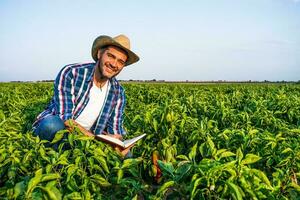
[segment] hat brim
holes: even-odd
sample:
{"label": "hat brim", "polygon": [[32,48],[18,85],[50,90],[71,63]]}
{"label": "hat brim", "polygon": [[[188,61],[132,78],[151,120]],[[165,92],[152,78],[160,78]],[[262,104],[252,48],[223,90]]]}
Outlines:
{"label": "hat brim", "polygon": [[115,46],[120,48],[126,52],[128,57],[126,61],[125,66],[127,66],[136,62],[140,59],[139,58],[135,53],[123,46],[112,38],[108,36],[103,35],[96,38],[92,46],[92,56],[95,61],[99,60],[98,59],[97,54],[99,49],[108,46]]}

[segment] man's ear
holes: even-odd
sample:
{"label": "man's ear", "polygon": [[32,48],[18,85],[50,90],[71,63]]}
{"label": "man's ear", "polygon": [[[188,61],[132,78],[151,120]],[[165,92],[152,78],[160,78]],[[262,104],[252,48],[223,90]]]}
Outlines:
{"label": "man's ear", "polygon": [[101,50],[100,48],[97,52],[97,59],[99,60],[101,56],[102,51]]}

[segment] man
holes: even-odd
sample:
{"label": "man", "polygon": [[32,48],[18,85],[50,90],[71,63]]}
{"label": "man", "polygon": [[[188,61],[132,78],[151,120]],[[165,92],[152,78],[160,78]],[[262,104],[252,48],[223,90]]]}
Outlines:
{"label": "man", "polygon": [[[42,139],[52,141],[57,131],[67,128],[68,129],[74,125],[78,127],[86,136],[93,136],[99,134],[108,134],[113,137],[121,139],[125,132],[122,126],[123,120],[123,114],[125,103],[125,94],[123,89],[118,82],[115,77],[121,72],[124,67],[136,62],[140,59],[135,53],[130,50],[130,41],[124,34],[113,38],[108,36],[100,36],[96,38],[92,46],[92,56],[96,63],[78,64],[73,64],[65,66],[59,73],[55,81],[54,88],[54,95],[49,105],[37,118],[33,126],[34,132]],[[124,156],[129,152],[130,147],[121,151]]]}

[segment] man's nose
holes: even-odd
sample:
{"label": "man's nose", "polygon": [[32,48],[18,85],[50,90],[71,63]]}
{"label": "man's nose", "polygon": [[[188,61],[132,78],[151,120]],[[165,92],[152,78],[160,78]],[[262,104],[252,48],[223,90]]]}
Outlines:
{"label": "man's nose", "polygon": [[117,59],[115,59],[111,61],[111,65],[115,68],[119,67],[118,66]]}

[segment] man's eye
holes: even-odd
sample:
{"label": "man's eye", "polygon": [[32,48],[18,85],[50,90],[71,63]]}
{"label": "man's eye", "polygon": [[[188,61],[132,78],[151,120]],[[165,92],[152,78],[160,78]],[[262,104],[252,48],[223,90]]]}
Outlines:
{"label": "man's eye", "polygon": [[123,61],[119,61],[120,66],[121,65],[125,65],[125,62]]}

